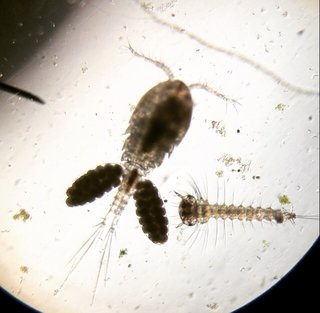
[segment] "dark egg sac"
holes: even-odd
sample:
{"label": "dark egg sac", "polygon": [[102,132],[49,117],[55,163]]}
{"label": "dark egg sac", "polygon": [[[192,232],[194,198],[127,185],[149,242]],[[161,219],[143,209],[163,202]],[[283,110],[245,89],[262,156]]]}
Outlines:
{"label": "dark egg sac", "polygon": [[139,223],[141,224],[143,232],[147,234],[148,238],[155,243],[163,243],[167,241],[168,237],[168,220],[166,216],[165,217],[166,212],[163,206],[163,202],[159,196],[157,188],[154,186],[150,180],[139,181],[136,186],[136,190],[133,196],[136,202],[136,213],[139,218]]}
{"label": "dark egg sac", "polygon": [[119,186],[121,181],[121,177],[123,173],[123,170],[121,166],[117,164],[110,164],[96,166],[98,167],[94,169],[89,171],[85,174],[78,178],[66,192],[68,198],[67,198],[66,202],[68,206],[82,205],[88,202],[92,202],[97,198],[103,196],[104,193],[109,191],[113,188]]}

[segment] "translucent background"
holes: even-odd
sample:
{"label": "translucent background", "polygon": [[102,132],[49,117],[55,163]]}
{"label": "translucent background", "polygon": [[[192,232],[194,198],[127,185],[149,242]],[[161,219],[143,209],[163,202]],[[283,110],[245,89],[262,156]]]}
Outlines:
{"label": "translucent background", "polygon": [[[54,1],[40,1],[31,9],[21,4],[1,19],[10,32],[1,31],[1,80],[31,91],[47,101],[43,106],[1,92],[0,155],[1,176],[0,181],[1,203],[0,212],[1,286],[33,307],[46,312],[211,312],[229,312],[252,300],[272,286],[298,262],[319,235],[318,221],[298,219],[294,225],[251,224],[212,222],[187,241],[193,229],[178,228],[178,200],[173,193],[174,189],[184,194],[192,189],[188,183],[191,176],[214,203],[219,188],[219,201],[279,207],[278,195],[288,194],[296,213],[302,215],[319,214],[318,157],[318,5],[316,1],[269,1],[266,5],[256,1],[203,1],[195,6],[194,1],[152,1],[143,3],[147,12],[133,1],[61,1],[58,6]],[[68,261],[90,234],[111,203],[114,192],[84,207],[70,208],[65,205],[65,191],[78,176],[101,163],[120,161],[125,129],[134,106],[148,89],[167,78],[160,69],[133,56],[127,48],[127,39],[138,52],[166,63],[178,78],[187,83],[204,82],[241,103],[236,108],[203,91],[193,90],[195,106],[191,127],[183,142],[164,163],[149,176],[158,188],[166,204],[170,225],[169,242],[162,246],[153,245],[140,230],[132,200],[121,217],[110,259],[107,286],[99,283],[94,305],[90,306],[101,250],[97,244],[70,277],[61,292],[55,293],[69,272]],[[316,92],[302,93],[282,84],[236,58],[205,47],[188,36],[157,23],[148,12],[185,28],[210,43],[244,55],[295,85]],[[27,221],[12,218],[22,208],[31,215]],[[226,154],[238,162],[225,163]],[[119,258],[120,249],[127,249],[127,255]],[[212,121],[219,122],[219,127],[212,128]],[[217,177],[217,171],[222,171],[222,178]]]}

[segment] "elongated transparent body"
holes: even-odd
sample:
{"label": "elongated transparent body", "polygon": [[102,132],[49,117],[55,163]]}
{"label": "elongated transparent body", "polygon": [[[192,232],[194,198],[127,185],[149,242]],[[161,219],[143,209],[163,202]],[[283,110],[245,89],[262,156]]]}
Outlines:
{"label": "elongated transparent body", "polygon": [[218,219],[219,218],[223,219],[252,221],[255,220],[260,221],[264,220],[269,221],[275,221],[278,223],[282,223],[288,220],[293,220],[296,218],[296,214],[292,212],[288,212],[282,209],[277,209],[247,206],[240,205],[238,206],[232,204],[228,205],[224,204],[210,204],[207,200],[201,199],[197,199],[191,195],[181,196],[180,194],[181,200],[179,206],[179,213],[182,223],[186,225],[191,226],[199,223],[203,224],[208,222],[210,218]]}

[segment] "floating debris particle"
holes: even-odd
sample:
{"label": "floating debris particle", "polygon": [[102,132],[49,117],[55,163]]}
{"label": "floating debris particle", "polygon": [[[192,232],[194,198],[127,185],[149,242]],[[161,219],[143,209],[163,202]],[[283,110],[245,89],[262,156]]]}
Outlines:
{"label": "floating debris particle", "polygon": [[251,179],[257,180],[261,178],[260,176],[255,175],[251,177],[253,178]]}
{"label": "floating debris particle", "polygon": [[264,249],[269,248],[271,244],[271,243],[266,240],[262,240],[262,244]]}
{"label": "floating debris particle", "polygon": [[88,68],[86,65],[83,65],[81,68],[81,70],[83,74],[87,72]]}
{"label": "floating debris particle", "polygon": [[212,126],[212,129],[215,129],[215,132],[220,135],[224,137],[226,137],[226,131],[225,126],[224,126],[222,121],[216,122],[218,121],[213,121],[211,122]]}
{"label": "floating debris particle", "polygon": [[153,6],[151,2],[145,2],[141,3],[142,8],[145,10],[153,10],[154,7]]}
{"label": "floating debris particle", "polygon": [[120,249],[119,256],[119,258],[121,258],[129,253],[128,252],[128,251],[125,247],[125,249]]}
{"label": "floating debris particle", "polygon": [[288,196],[284,194],[285,195],[280,195],[279,194],[278,199],[280,203],[280,204],[285,205],[291,204],[292,203]]}
{"label": "floating debris particle", "polygon": [[223,170],[218,170],[220,171],[216,171],[215,173],[217,177],[221,178],[223,175]]}
{"label": "floating debris particle", "polygon": [[206,307],[212,310],[217,310],[219,306],[217,303],[213,303],[211,304],[207,304]]}
{"label": "floating debris particle", "polygon": [[28,267],[26,266],[20,266],[20,271],[24,273],[28,273]]}
{"label": "floating debris particle", "polygon": [[240,167],[236,170],[232,169],[233,172],[237,171],[238,172],[242,172],[242,173],[246,172],[250,169],[251,161],[243,161],[241,157],[238,157],[236,158],[230,155],[226,154],[225,154],[219,158],[218,157],[218,161],[222,161],[225,165],[227,167],[234,166],[232,165],[237,165]]}
{"label": "floating debris particle", "polygon": [[284,110],[284,109],[288,106],[282,103],[280,103],[276,105],[275,108],[277,110],[283,112]]}
{"label": "floating debris particle", "polygon": [[19,213],[17,213],[13,215],[13,219],[15,220],[19,219],[24,221],[25,222],[30,218],[30,214],[26,211],[24,209],[20,209]]}

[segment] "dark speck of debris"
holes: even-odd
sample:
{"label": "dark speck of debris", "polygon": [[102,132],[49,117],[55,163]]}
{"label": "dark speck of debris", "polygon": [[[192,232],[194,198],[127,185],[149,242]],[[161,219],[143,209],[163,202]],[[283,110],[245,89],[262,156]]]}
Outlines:
{"label": "dark speck of debris", "polygon": [[240,133],[240,129],[237,129],[237,133]]}
{"label": "dark speck of debris", "polygon": [[296,34],[300,36],[304,34],[305,29],[301,29],[301,30],[297,32],[298,33]]}
{"label": "dark speck of debris", "polygon": [[119,253],[119,258],[120,258],[128,254],[128,250],[125,248],[126,249],[121,249]]}

